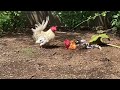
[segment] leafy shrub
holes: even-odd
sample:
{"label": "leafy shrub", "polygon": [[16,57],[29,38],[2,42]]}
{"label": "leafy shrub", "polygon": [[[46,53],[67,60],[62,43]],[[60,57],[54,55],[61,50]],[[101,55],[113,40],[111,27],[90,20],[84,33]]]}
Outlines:
{"label": "leafy shrub", "polygon": [[87,19],[90,15],[94,15],[94,13],[89,11],[58,11],[57,10],[56,15],[58,15],[61,21],[61,22],[65,24],[65,26],[69,27],[73,27],[77,25],[79,23]]}
{"label": "leafy shrub", "polygon": [[[84,22],[84,24],[91,21],[92,22],[93,21],[98,17],[99,18],[99,22],[103,22],[101,23],[104,24],[104,19],[103,21],[102,17],[106,17],[107,11],[58,11],[57,10],[56,15],[58,15],[62,23],[66,24],[64,25],[71,28],[72,26],[72,28],[75,27],[75,28],[83,24]],[[87,24],[86,25],[87,27]]]}
{"label": "leafy shrub", "polygon": [[118,11],[118,13],[114,15],[113,14],[113,18],[111,22],[113,27],[115,27],[120,28],[120,11]]}
{"label": "leafy shrub", "polygon": [[21,28],[25,27],[27,20],[26,16],[22,13],[24,12],[18,11],[0,11],[0,35],[8,33],[17,32],[17,30],[21,29]]}

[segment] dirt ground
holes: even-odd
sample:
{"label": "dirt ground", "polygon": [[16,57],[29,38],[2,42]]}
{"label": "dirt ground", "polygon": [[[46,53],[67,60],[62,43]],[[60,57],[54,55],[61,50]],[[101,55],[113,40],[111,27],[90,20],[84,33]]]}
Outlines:
{"label": "dirt ground", "polygon": [[[93,33],[76,33],[72,34],[69,32],[66,33],[62,32],[57,32],[55,39],[51,43],[50,41],[50,46],[44,48],[40,48],[39,45],[36,45],[31,37],[32,36],[22,35],[16,36],[12,37],[12,36],[0,38],[0,78],[3,79],[120,79],[120,49],[112,47],[102,47],[102,48],[101,52],[98,48],[92,49],[84,49],[78,50],[80,49],[72,50],[66,50],[64,46],[63,42],[66,38],[68,39],[72,39],[72,38],[81,36],[84,39],[89,40]],[[111,37],[111,44],[120,45],[120,39],[116,37]]]}

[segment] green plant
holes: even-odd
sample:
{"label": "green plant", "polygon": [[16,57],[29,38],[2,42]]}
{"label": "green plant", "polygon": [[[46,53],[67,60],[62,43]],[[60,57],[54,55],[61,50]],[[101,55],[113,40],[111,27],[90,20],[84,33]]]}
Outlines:
{"label": "green plant", "polygon": [[90,21],[91,21],[91,22],[95,20],[97,18],[99,18],[99,22],[101,22],[103,26],[106,26],[105,21],[107,13],[111,11],[58,11],[57,10],[56,15],[58,15],[59,19],[60,17],[61,22],[65,24],[66,27],[70,27],[71,29],[75,29],[76,28],[84,23],[88,23],[89,25]]}
{"label": "green plant", "polygon": [[87,17],[91,16],[89,15],[94,15],[94,13],[93,12],[85,11],[56,11],[56,15],[58,15],[59,19],[60,17],[61,22],[65,24],[66,27],[71,27],[69,28],[74,27],[79,23],[87,19]]}
{"label": "green plant", "polygon": [[104,26],[104,23],[102,19],[102,15],[104,18],[106,15],[107,11],[103,11],[105,12],[100,12],[102,13],[98,12],[94,13],[94,15],[92,17],[90,14],[89,18],[88,16],[86,20],[84,20],[76,25],[76,26],[71,29],[73,29],[81,25],[82,23],[87,22],[91,20],[95,20],[97,16],[98,17],[99,15],[100,20]]}
{"label": "green plant", "polygon": [[97,35],[93,35],[90,40],[89,43],[92,44],[102,44],[107,43],[103,41],[103,39],[107,39],[110,40],[109,36],[106,34],[95,34]]}
{"label": "green plant", "polygon": [[104,33],[102,34],[97,34],[92,36],[89,42],[91,44],[106,45],[118,48],[120,48],[120,46],[115,45],[108,43],[104,42],[103,38],[104,39],[108,39],[110,42],[110,39],[108,35]]}
{"label": "green plant", "polygon": [[0,34],[4,34],[8,33],[17,32],[17,28],[19,30],[20,29],[24,27],[25,27],[27,20],[26,16],[22,13],[24,12],[18,11],[0,11],[0,27],[1,31],[0,29]]}
{"label": "green plant", "polygon": [[118,11],[117,14],[113,15],[113,18],[111,22],[113,27],[115,27],[120,28],[120,11]]}

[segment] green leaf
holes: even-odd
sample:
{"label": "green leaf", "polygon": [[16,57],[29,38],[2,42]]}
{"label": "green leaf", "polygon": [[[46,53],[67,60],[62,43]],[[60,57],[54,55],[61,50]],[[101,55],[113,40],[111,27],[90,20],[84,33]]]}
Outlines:
{"label": "green leaf", "polygon": [[112,22],[112,26],[113,26],[117,23],[115,22],[116,21]]}
{"label": "green leaf", "polygon": [[99,13],[95,13],[95,16],[99,16]]}
{"label": "green leaf", "polygon": [[113,15],[113,18],[118,18],[118,15]]}
{"label": "green leaf", "polygon": [[93,35],[90,40],[89,43],[94,44],[100,44],[105,43],[107,42],[103,42],[104,37],[105,39],[109,39],[109,36],[106,34],[95,34],[97,35]]}
{"label": "green leaf", "polygon": [[102,16],[106,16],[106,12],[102,12],[101,14]]}

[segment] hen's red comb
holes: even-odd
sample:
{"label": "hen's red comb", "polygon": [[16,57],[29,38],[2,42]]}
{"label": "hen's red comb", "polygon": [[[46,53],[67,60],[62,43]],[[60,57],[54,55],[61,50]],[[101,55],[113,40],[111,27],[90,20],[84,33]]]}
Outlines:
{"label": "hen's red comb", "polygon": [[69,48],[70,44],[70,40],[66,39],[65,41],[64,39],[64,44],[67,49]]}
{"label": "hen's red comb", "polygon": [[52,31],[56,31],[57,30],[57,26],[53,26],[50,28]]}

